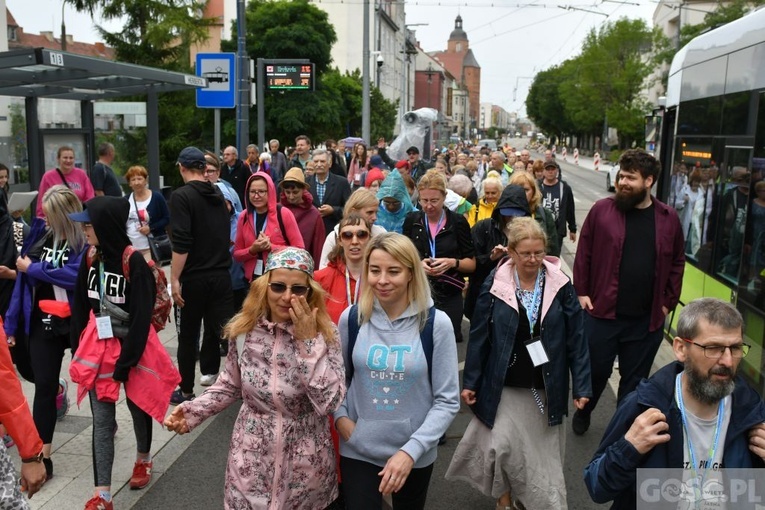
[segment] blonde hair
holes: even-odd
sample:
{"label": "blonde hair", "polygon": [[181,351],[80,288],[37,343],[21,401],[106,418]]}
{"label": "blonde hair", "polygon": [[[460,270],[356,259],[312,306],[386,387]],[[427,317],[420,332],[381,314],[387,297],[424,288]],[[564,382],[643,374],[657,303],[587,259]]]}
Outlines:
{"label": "blonde hair", "polygon": [[355,212],[359,212],[363,209],[369,207],[379,207],[379,201],[374,192],[373,192],[367,188],[361,187],[356,190],[351,194],[346,203],[343,210],[343,216],[347,216],[351,213]]}
{"label": "blonde hair", "polygon": [[513,219],[508,225],[505,232],[507,236],[507,248],[514,250],[521,241],[528,240],[541,240],[546,250],[547,248],[547,238],[545,232],[536,220],[530,217],[518,217]]}
{"label": "blonde hair", "polygon": [[444,196],[446,196],[446,189],[447,181],[445,176],[437,170],[431,169],[426,172],[421,178],[417,184],[417,189],[420,191],[427,189],[432,189],[441,191]]}
{"label": "blonde hair", "polygon": [[[416,305],[419,322],[419,330],[423,329],[427,321],[431,297],[431,292],[429,282],[422,266],[419,254],[412,241],[404,235],[392,232],[379,234],[372,238],[367,245],[364,258],[364,268],[363,273],[368,280],[370,254],[375,250],[383,250],[409,270],[412,277],[407,286],[407,303]],[[374,295],[372,287],[366,284],[362,287],[358,309],[359,325],[370,320],[373,311]]]}
{"label": "blonde hair", "polygon": [[[268,285],[270,281],[270,272],[252,282],[247,296],[244,301],[241,309],[224,327],[223,336],[234,342],[238,335],[248,333],[254,329],[257,322],[262,316],[270,321],[270,310],[267,297]],[[321,286],[306,274],[307,278],[307,284],[310,288],[307,300],[311,309],[317,308],[317,330],[324,338],[326,343],[330,344],[338,341],[335,327],[326,310],[324,291]]]}
{"label": "blonde hair", "polygon": [[54,185],[44,193],[42,207],[56,244],[65,239],[73,252],[79,253],[86,244],[86,240],[82,229],[79,224],[69,218],[69,214],[83,211],[82,204],[74,192],[64,185]]}
{"label": "blonde hair", "polygon": [[535,214],[537,207],[541,204],[542,198],[541,192],[533,175],[526,172],[514,172],[509,181],[508,184],[518,185],[522,187],[526,185],[530,186],[533,191],[532,197],[529,201],[529,208],[532,214]]}

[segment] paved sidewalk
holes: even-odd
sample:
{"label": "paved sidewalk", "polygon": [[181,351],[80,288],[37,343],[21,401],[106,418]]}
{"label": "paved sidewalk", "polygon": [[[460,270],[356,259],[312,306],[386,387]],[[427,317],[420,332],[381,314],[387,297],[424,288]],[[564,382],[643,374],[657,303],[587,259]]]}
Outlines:
{"label": "paved sidewalk", "polygon": [[[79,409],[76,404],[77,386],[70,382],[68,392],[70,407],[68,414],[57,423],[52,445],[53,478],[29,501],[32,509],[51,510],[75,510],[84,508],[85,502],[92,497],[94,485],[92,461],[92,418],[87,395],[83,400]],[[119,428],[115,438],[115,458],[112,474],[112,492],[115,508],[125,509],[133,507],[148,489],[130,490],[128,485],[135,459],[136,445],[131,416],[127,406],[123,388],[117,406],[116,417]],[[153,457],[153,474],[151,487],[199,435],[216,418],[212,417],[189,434],[179,436],[166,430],[155,421],[153,429],[152,453]],[[174,321],[159,333],[159,337],[174,362],[176,362],[177,338]],[[23,390],[31,406],[34,393],[34,385],[21,379]],[[64,358],[61,376],[69,381],[69,365],[71,356],[68,350]],[[17,449],[12,447],[9,452],[19,470],[20,464]],[[199,385],[199,371],[198,366],[194,393],[198,394],[205,389]],[[169,266],[164,268],[169,280]],[[168,406],[168,415],[172,410],[172,406]]]}

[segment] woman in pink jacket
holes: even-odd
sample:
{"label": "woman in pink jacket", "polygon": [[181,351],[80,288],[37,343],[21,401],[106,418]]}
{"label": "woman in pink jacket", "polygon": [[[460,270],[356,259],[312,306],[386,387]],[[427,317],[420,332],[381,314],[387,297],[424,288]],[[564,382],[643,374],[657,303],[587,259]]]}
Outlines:
{"label": "woman in pink jacket", "polygon": [[268,174],[259,171],[249,178],[245,189],[247,194],[245,208],[238,218],[233,258],[243,264],[245,277],[251,282],[263,274],[267,259],[270,253],[290,246],[300,248],[305,248],[302,236],[292,211],[278,204],[279,197],[272,180]]}
{"label": "woman in pink jacket", "polygon": [[241,311],[226,325],[225,334],[231,341],[225,367],[214,384],[198,397],[177,407],[165,421],[166,426],[180,434],[186,433],[239,399],[243,400],[233,431],[226,474],[224,506],[232,510],[263,509],[316,510],[328,507],[338,495],[334,455],[327,417],[339,407],[345,397],[345,373],[337,329],[326,312],[323,289],[313,280],[313,260],[304,249],[288,248],[270,255],[263,276],[253,283]]}

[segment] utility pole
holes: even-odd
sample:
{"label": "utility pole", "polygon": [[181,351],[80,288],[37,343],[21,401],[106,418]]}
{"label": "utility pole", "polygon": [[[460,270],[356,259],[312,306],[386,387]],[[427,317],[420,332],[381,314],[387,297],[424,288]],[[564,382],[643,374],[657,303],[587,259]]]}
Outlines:
{"label": "utility pole", "polygon": [[62,1],[62,11],[61,34],[61,50],[66,52],[67,48],[67,39],[65,22],[64,15],[64,11],[66,3]]}
{"label": "utility pole", "polygon": [[249,142],[249,112],[250,94],[249,63],[246,51],[246,33],[245,0],[237,0],[237,56],[238,76],[236,110],[236,132],[237,148],[240,155],[246,154],[246,147]]}
{"label": "utility pole", "polygon": [[362,75],[362,137],[366,143],[371,143],[371,124],[370,85],[370,44],[369,40],[370,32],[370,24],[369,20],[370,10],[370,0],[363,0],[363,41],[362,52],[363,56]]}

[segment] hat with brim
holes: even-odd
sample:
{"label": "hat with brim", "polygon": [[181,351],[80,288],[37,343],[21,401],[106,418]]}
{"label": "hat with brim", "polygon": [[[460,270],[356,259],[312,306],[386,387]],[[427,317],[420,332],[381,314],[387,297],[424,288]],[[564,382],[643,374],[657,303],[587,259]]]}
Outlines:
{"label": "hat with brim", "polygon": [[304,189],[308,187],[305,181],[305,178],[302,169],[295,167],[287,171],[280,185],[281,188],[289,184],[293,184]]}
{"label": "hat with brim", "polygon": [[88,210],[86,209],[80,212],[67,214],[72,221],[77,222],[87,223],[91,223],[91,221]]}
{"label": "hat with brim", "polygon": [[551,168],[551,167],[555,168],[559,170],[560,168],[559,164],[553,160],[549,160],[544,163],[544,169]]}
{"label": "hat with brim", "polygon": [[191,169],[204,170],[206,167],[206,162],[203,151],[195,147],[185,147],[180,153],[178,157],[177,162],[186,168]]}
{"label": "hat with brim", "polygon": [[420,152],[417,146],[410,146],[406,151],[407,154],[419,154]]}
{"label": "hat with brim", "polygon": [[502,208],[499,211],[502,216],[509,217],[520,217],[527,216],[527,212],[524,209],[512,207]]}

